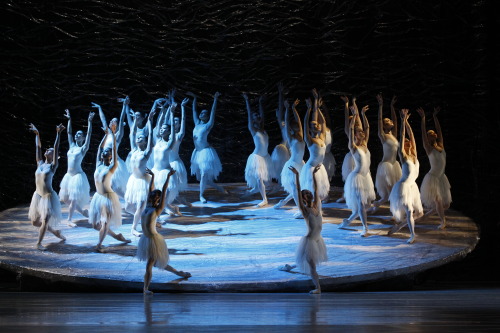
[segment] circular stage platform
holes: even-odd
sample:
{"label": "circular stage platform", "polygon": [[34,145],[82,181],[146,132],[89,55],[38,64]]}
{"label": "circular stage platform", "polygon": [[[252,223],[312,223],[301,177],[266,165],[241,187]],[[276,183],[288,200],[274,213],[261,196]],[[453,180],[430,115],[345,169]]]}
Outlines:
{"label": "circular stage platform", "polygon": [[[294,264],[295,252],[300,239],[306,232],[305,220],[293,218],[297,210],[290,206],[277,210],[272,207],[284,196],[283,191],[269,196],[270,205],[263,208],[254,207],[260,201],[258,195],[245,201],[239,198],[245,188],[243,184],[223,184],[230,194],[224,195],[210,189],[205,193],[209,203],[203,204],[198,201],[198,184],[190,184],[186,197],[192,202],[192,207],[179,206],[184,216],[175,217],[161,216],[167,221],[158,231],[166,238],[170,254],[170,263],[175,269],[191,272],[192,278],[180,279],[172,273],[154,268],[151,291],[163,292],[306,292],[314,287],[310,277],[294,269],[290,271],[279,270],[286,264]],[[337,227],[350,212],[345,205],[332,201],[323,205],[324,221],[322,234],[328,250],[328,261],[318,267],[322,291],[350,290],[400,277],[409,276],[463,258],[474,249],[479,239],[479,230],[472,220],[453,210],[447,210],[448,224],[446,230],[438,230],[438,217],[431,217],[425,222],[416,225],[416,243],[406,244],[409,234],[407,227],[392,236],[386,236],[392,224],[388,207],[384,206],[374,215],[369,217],[369,237],[360,237],[361,221],[355,220],[347,231]],[[99,233],[91,228],[86,218],[76,213],[74,217],[77,227],[70,228],[63,219],[61,228],[67,240],[62,243],[48,231],[43,242],[48,250],[40,251],[35,248],[38,232],[28,219],[28,205],[23,205],[0,212],[0,267],[18,273],[22,289],[30,289],[30,281],[43,281],[47,285],[75,290],[142,292],[145,263],[135,259],[138,238],[130,234],[132,216],[123,212],[123,225],[115,230],[133,241],[124,245],[107,235],[102,253],[95,251]],[[331,199],[337,199],[342,189],[332,188]],[[63,204],[63,218],[67,218],[67,207]]]}

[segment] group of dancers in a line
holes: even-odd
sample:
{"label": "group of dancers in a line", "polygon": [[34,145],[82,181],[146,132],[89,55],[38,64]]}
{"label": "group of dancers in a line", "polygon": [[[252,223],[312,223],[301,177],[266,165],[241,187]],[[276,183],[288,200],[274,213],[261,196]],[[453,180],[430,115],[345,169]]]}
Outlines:
{"label": "group of dancers in a line", "polygon": [[[120,241],[127,243],[131,241],[111,229],[121,225],[121,205],[118,197],[123,197],[126,211],[133,215],[132,234],[142,236],[137,229],[140,220],[143,236],[139,239],[137,257],[147,262],[144,289],[148,294],[153,266],[170,271],[182,277],[190,277],[190,273],[176,270],[168,264],[169,258],[165,239],[156,231],[158,217],[166,209],[172,214],[182,215],[176,203],[190,204],[181,196],[187,185],[187,171],[179,155],[180,144],[185,134],[185,108],[190,98],[182,99],[180,117],[177,113],[173,90],[168,97],[156,99],[148,116],[131,110],[129,97],[118,100],[123,104],[120,119],[114,118],[108,123],[101,107],[95,103],[91,105],[98,110],[105,136],[99,145],[94,176],[96,191],[90,201],[90,186],[80,164],[89,148],[94,112],[89,113],[87,135],[79,130],[73,137],[70,111],[66,110],[69,147],[68,154],[68,171],[61,182],[59,195],[52,189],[52,178],[58,166],[60,135],[65,128],[62,124],[57,126],[54,147],[46,150],[43,159],[39,132],[32,123],[29,128],[36,134],[36,188],[30,207],[29,216],[34,226],[39,227],[37,248],[43,251],[42,241],[47,230],[62,240],[66,239],[56,227],[61,219],[61,201],[69,205],[68,226],[75,226],[72,219],[75,210],[87,217],[94,228],[100,232],[97,250],[101,250],[103,240],[107,234]],[[410,115],[407,109],[400,110],[401,123],[399,137],[395,107],[396,97],[391,100],[391,118],[383,118],[383,98],[378,94],[378,134],[383,146],[383,159],[378,165],[375,186],[370,173],[370,153],[368,149],[369,126],[366,114],[368,106],[358,109],[355,97],[350,101],[344,96],[345,129],[349,148],[342,165],[342,177],[345,183],[343,198],[352,214],[341,223],[340,228],[345,228],[358,216],[363,224],[362,236],[368,236],[367,215],[376,211],[382,204],[390,202],[390,210],[396,222],[388,234],[392,234],[407,225],[410,230],[409,244],[415,241],[415,220],[437,213],[441,221],[440,228],[446,227],[445,211],[451,203],[450,185],[444,172],[446,160],[441,129],[437,117],[440,108],[435,108],[433,115],[435,130],[427,131],[424,109],[416,109],[421,117],[422,141],[431,166],[419,189],[416,183],[419,170],[414,134],[408,120]],[[322,235],[322,202],[328,199],[330,180],[334,173],[335,163],[331,149],[331,131],[325,118],[325,105],[316,90],[312,90],[313,99],[306,99],[307,110],[302,125],[297,108],[300,102],[296,99],[291,105],[284,97],[284,86],[279,83],[277,116],[283,141],[274,148],[271,156],[268,152],[269,138],[264,128],[263,97],[258,100],[258,112],[253,111],[247,94],[242,94],[248,113],[248,127],[256,148],[248,158],[245,170],[245,179],[249,188],[244,196],[260,193],[262,200],[256,207],[267,206],[266,186],[277,186],[270,181],[275,178],[289,195],[273,207],[279,209],[293,199],[308,227],[308,233],[301,240],[296,257],[296,265],[303,271],[311,275],[316,288],[311,293],[321,292],[316,266],[327,259],[326,247]],[[193,138],[195,147],[191,159],[191,172],[200,183],[200,202],[205,203],[204,193],[207,186],[212,186],[224,193],[228,192],[215,181],[223,168],[216,151],[208,142],[207,138],[214,124],[219,92],[216,92],[211,110],[196,111],[197,97],[190,93],[194,123]],[[126,118],[130,127],[130,152],[125,163],[117,152],[124,134],[124,126]],[[303,161],[306,145],[309,152],[309,160]],[[153,123],[158,109],[159,113],[154,128]],[[376,201],[375,187],[380,199]],[[423,205],[429,210],[424,215]],[[90,202],[89,209],[83,207]]]}

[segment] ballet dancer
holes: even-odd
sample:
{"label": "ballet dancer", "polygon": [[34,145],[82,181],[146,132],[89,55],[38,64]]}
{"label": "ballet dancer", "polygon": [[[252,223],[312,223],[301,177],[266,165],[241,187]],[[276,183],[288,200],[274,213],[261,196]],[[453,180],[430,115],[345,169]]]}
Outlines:
{"label": "ballet dancer", "polygon": [[47,249],[41,244],[47,230],[63,241],[67,239],[62,234],[60,230],[55,229],[58,225],[61,219],[61,207],[58,195],[52,188],[52,182],[53,176],[58,166],[58,156],[60,140],[60,133],[66,128],[61,124],[56,127],[56,137],[54,147],[46,149],[44,156],[45,160],[42,156],[42,151],[40,135],[36,127],[30,123],[30,130],[35,134],[36,156],[37,168],[35,174],[35,179],[36,189],[33,195],[29,209],[28,216],[34,226],[39,228],[38,240],[36,244],[37,249],[43,251]]}
{"label": "ballet dancer", "polygon": [[[392,188],[389,199],[391,212],[396,220],[396,224],[391,229],[388,234],[391,235],[407,225],[410,231],[410,237],[406,243],[412,244],[415,240],[415,219],[423,215],[423,210],[418,187],[416,182],[419,172],[419,162],[417,156],[416,144],[413,132],[408,121],[409,117],[408,109],[401,109],[401,116],[402,121],[398,154],[403,165],[402,170],[402,176],[398,182]],[[409,135],[407,139],[405,129]]]}
{"label": "ballet dancer", "polygon": [[[132,242],[125,238],[121,233],[117,234],[113,232],[112,227],[120,227],[122,223],[120,202],[117,194],[112,190],[112,181],[113,175],[118,168],[116,136],[117,126],[116,122],[112,122],[109,128],[103,128],[105,135],[101,142],[97,153],[96,168],[94,176],[96,191],[93,196],[89,208],[89,222],[95,230],[99,231],[99,240],[95,250],[102,252],[102,243],[107,234],[120,241],[126,243]],[[111,137],[111,147],[107,146],[106,142],[109,142],[108,137]]]}
{"label": "ballet dancer", "polygon": [[351,215],[340,224],[339,228],[345,229],[358,215],[363,225],[362,237],[368,236],[367,214],[366,210],[370,207],[372,202],[375,198],[374,184],[370,172],[370,152],[368,149],[369,127],[368,121],[365,113],[368,109],[368,106],[364,106],[361,111],[363,122],[363,127],[355,126],[359,112],[355,101],[353,98],[353,104],[350,108],[353,114],[350,124],[349,141],[348,146],[355,163],[355,168],[349,174],[344,185],[344,193],[347,206],[352,211]]}
{"label": "ballet dancer", "polygon": [[175,169],[170,169],[161,191],[154,188],[154,173],[150,170],[146,168],[146,172],[152,177],[149,186],[149,192],[146,206],[141,215],[141,224],[143,232],[143,236],[139,240],[137,248],[137,258],[141,261],[146,261],[146,271],[144,277],[144,281],[143,294],[148,295],[154,294],[149,289],[150,284],[152,277],[152,270],[153,266],[169,271],[183,278],[188,278],[192,275],[188,272],[178,271],[169,264],[169,255],[167,245],[165,239],[156,231],[156,221],[158,217],[165,208],[166,193],[170,178],[175,173]]}
{"label": "ballet dancer", "polygon": [[245,169],[245,179],[249,188],[243,196],[245,198],[256,193],[261,193],[262,201],[256,207],[265,207],[268,203],[266,192],[266,185],[271,179],[272,170],[273,166],[271,158],[268,152],[268,148],[269,138],[267,133],[264,128],[264,112],[262,104],[263,96],[260,96],[259,101],[259,112],[252,112],[247,94],[243,93],[242,95],[246,104],[248,119],[248,128],[252,136],[254,142],[255,148],[252,154],[248,157]]}
{"label": "ballet dancer", "polygon": [[429,159],[431,168],[425,176],[420,187],[422,203],[428,210],[422,218],[422,220],[433,214],[437,214],[440,220],[439,230],[446,228],[446,221],[445,210],[449,208],[452,200],[449,180],[445,174],[446,160],[446,155],[441,127],[437,116],[440,111],[439,106],[434,109],[433,115],[435,130],[426,130],[426,124],[425,113],[422,108],[416,109],[421,117],[421,126],[423,146]]}
{"label": "ballet dancer", "polygon": [[383,99],[381,94],[377,94],[376,98],[379,106],[378,111],[378,135],[383,147],[383,156],[382,161],[378,164],[376,176],[375,186],[380,198],[378,201],[374,201],[371,208],[368,211],[369,215],[375,213],[381,205],[387,203],[393,186],[400,179],[402,174],[401,167],[397,159],[399,145],[397,133],[397,117],[394,105],[396,101],[396,97],[394,96],[391,101],[391,119],[387,118],[383,118]]}
{"label": "ballet dancer", "polygon": [[200,181],[200,194],[199,198],[201,203],[206,203],[207,201],[203,195],[208,184],[224,194],[229,193],[222,187],[214,182],[222,170],[222,166],[218,155],[214,148],[209,144],[207,138],[214,124],[218,97],[221,96],[219,92],[215,92],[211,112],[205,109],[198,114],[196,108],[197,96],[189,91],[187,94],[193,97],[192,111],[193,113],[193,119],[195,126],[193,130],[193,139],[195,147],[191,157],[191,175],[196,175],[197,180]]}
{"label": "ballet dancer", "polygon": [[73,227],[77,226],[72,220],[75,210],[84,216],[88,218],[88,210],[82,208],[90,202],[90,185],[87,177],[82,168],[81,163],[89,148],[92,129],[92,121],[95,114],[91,112],[88,117],[88,130],[86,136],[82,130],[77,131],[73,140],[72,127],[72,122],[70,112],[67,108],[64,115],[68,120],[67,129],[69,148],[67,155],[67,162],[68,166],[67,171],[60,184],[60,189],[59,194],[60,200],[69,206],[67,222],[68,226]]}

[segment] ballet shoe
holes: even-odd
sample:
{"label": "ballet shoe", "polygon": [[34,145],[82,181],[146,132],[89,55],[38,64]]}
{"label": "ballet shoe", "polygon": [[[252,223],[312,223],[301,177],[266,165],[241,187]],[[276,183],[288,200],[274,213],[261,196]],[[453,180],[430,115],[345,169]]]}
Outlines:
{"label": "ballet shoe", "polygon": [[283,206],[283,202],[281,201],[272,207],[275,209],[281,209]]}
{"label": "ballet shoe", "polygon": [[403,222],[400,223],[397,223],[389,230],[388,235],[391,235],[399,231],[407,224]]}
{"label": "ballet shoe", "polygon": [[131,230],[131,234],[134,236],[139,237],[143,234],[142,233],[132,228]]}
{"label": "ballet shoe", "polygon": [[337,203],[344,203],[345,202],[345,198],[343,197],[341,197],[337,199],[336,202]]}
{"label": "ballet shoe", "polygon": [[294,213],[293,217],[296,219],[300,219],[303,218],[302,212],[299,211],[299,212]]}
{"label": "ballet shoe", "polygon": [[200,202],[204,204],[208,202],[207,201],[203,196],[200,196],[199,201],[200,199]]}
{"label": "ballet shoe", "polygon": [[55,230],[53,233],[55,236],[63,241],[67,240],[66,239],[65,236],[63,236],[60,230]]}
{"label": "ballet shoe", "polygon": [[278,270],[282,271],[289,272],[294,268],[296,267],[296,265],[292,265],[286,264],[284,265],[279,267]]}
{"label": "ballet shoe", "polygon": [[348,225],[349,227],[350,221],[348,219],[343,219],[342,223],[337,227],[340,229],[345,229]]}
{"label": "ballet shoe", "polygon": [[148,295],[153,295],[153,292],[149,290],[144,290],[143,293],[145,295],[150,296]]}
{"label": "ballet shoe", "polygon": [[130,239],[126,239],[123,235],[123,233],[122,235],[121,233],[117,235],[117,239],[125,243],[131,243],[131,240]]}
{"label": "ballet shoe", "polygon": [[67,221],[68,228],[69,227],[74,228],[78,226],[73,222],[71,221]]}
{"label": "ballet shoe", "polygon": [[308,293],[311,294],[321,294],[321,290],[319,289],[315,289],[313,290],[312,290]]}
{"label": "ballet shoe", "polygon": [[44,245],[38,244],[37,243],[36,248],[40,251],[45,251],[47,250],[46,247],[42,246]]}
{"label": "ballet shoe", "polygon": [[266,200],[264,200],[255,206],[258,208],[261,208],[266,206],[268,205],[268,201]]}

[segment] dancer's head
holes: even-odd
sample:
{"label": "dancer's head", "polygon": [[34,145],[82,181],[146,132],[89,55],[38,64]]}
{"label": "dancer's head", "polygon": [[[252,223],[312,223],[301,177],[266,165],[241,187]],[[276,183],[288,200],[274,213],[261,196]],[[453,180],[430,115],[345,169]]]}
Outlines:
{"label": "dancer's head", "polygon": [[317,121],[313,120],[309,122],[309,124],[311,135],[314,137],[319,135],[321,131],[321,126]]}
{"label": "dancer's head", "polygon": [[301,191],[303,203],[306,207],[310,208],[312,207],[313,197],[314,199],[312,192],[308,190],[303,190]]}
{"label": "dancer's head", "polygon": [[428,140],[432,146],[435,142],[436,143],[438,137],[436,132],[433,130],[428,130],[427,132],[427,136]]}
{"label": "dancer's head", "polygon": [[141,112],[137,111],[135,111],[134,114],[134,116],[138,125],[142,125],[144,121],[146,118],[145,114]]}
{"label": "dancer's head", "polygon": [[210,115],[209,117],[209,113],[208,110],[205,109],[201,111],[199,115],[199,119],[203,122],[205,123],[208,122]]}
{"label": "dancer's head", "polygon": [[170,126],[166,125],[168,124],[164,124],[160,127],[159,131],[159,135],[163,140],[167,141],[170,134]]}
{"label": "dancer's head", "polygon": [[180,130],[181,122],[179,117],[174,117],[174,128],[175,132],[178,132]]}
{"label": "dancer's head", "polygon": [[52,162],[54,158],[54,149],[52,148],[47,148],[44,154],[44,155],[46,159],[47,163],[52,163]]}
{"label": "dancer's head", "polygon": [[101,159],[105,165],[109,165],[111,161],[112,157],[112,151],[111,147],[106,147],[108,148],[104,148],[101,153]]}
{"label": "dancer's head", "polygon": [[393,121],[392,120],[388,118],[384,118],[383,121],[383,128],[385,132],[387,132],[393,129],[394,125]]}
{"label": "dancer's head", "polygon": [[155,207],[155,208],[159,206],[162,195],[162,191],[157,189],[153,190],[154,191],[149,192],[147,202],[149,206]]}
{"label": "dancer's head", "polygon": [[80,131],[77,131],[74,137],[74,139],[78,146],[82,146],[85,139],[85,133],[83,131],[79,130]]}
{"label": "dancer's head", "polygon": [[365,139],[365,133],[362,127],[358,126],[355,126],[354,131],[354,136],[357,141],[360,142]]}
{"label": "dancer's head", "polygon": [[260,114],[256,112],[252,112],[251,117],[253,129],[254,127],[256,130],[260,130],[262,127],[262,119]]}
{"label": "dancer's head", "polygon": [[109,123],[109,127],[112,131],[116,133],[116,130],[118,126],[118,122],[119,122],[117,118],[112,118],[110,122]]}
{"label": "dancer's head", "polygon": [[136,137],[136,143],[137,147],[141,150],[145,150],[147,146],[147,137],[144,132],[145,131],[138,131]]}

